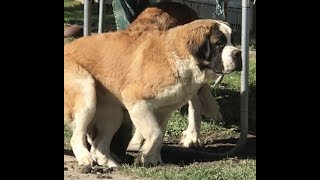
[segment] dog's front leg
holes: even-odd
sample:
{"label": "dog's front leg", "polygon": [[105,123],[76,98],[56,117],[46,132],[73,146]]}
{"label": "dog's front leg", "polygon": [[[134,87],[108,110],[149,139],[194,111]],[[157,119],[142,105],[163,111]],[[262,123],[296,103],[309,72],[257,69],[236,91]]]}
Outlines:
{"label": "dog's front leg", "polygon": [[134,134],[131,140],[127,149],[129,151],[137,151],[139,150],[141,146],[143,141],[143,137],[142,137],[141,133],[136,130],[135,130]]}
{"label": "dog's front leg", "polygon": [[220,111],[220,107],[214,96],[212,94],[209,86],[207,85],[203,85],[199,90],[197,94],[189,101],[188,118],[188,126],[187,130],[183,131],[182,136],[180,143],[185,147],[197,147],[201,145],[200,137],[201,125],[201,121],[202,119],[201,114],[213,119],[217,121],[221,121],[222,119],[222,115]]}
{"label": "dog's front leg", "polygon": [[187,130],[183,131],[181,141],[180,141],[183,145],[185,147],[198,147],[200,144],[200,139],[201,119],[201,109],[200,103],[198,97],[198,95],[197,94],[193,96],[191,100],[188,101],[189,106],[188,109],[188,126]]}
{"label": "dog's front leg", "polygon": [[130,107],[128,109],[132,121],[135,126],[137,131],[141,134],[145,141],[141,149],[141,155],[137,157],[136,162],[137,165],[148,166],[152,166],[161,163],[161,156],[158,151],[158,148],[161,147],[163,137],[163,133],[156,117],[153,110],[152,104],[144,100],[142,100],[135,103]]}
{"label": "dog's front leg", "polygon": [[[129,151],[138,151],[140,148],[143,142],[143,138],[141,134],[141,133],[136,130],[132,139],[131,140],[129,145],[127,149]],[[170,116],[171,112],[163,112],[159,113],[160,112],[156,113],[156,117],[160,125],[161,129],[161,131],[163,132],[163,136],[165,134],[168,121],[169,117],[169,114]],[[161,149],[162,145],[158,149],[160,155],[160,153]]]}

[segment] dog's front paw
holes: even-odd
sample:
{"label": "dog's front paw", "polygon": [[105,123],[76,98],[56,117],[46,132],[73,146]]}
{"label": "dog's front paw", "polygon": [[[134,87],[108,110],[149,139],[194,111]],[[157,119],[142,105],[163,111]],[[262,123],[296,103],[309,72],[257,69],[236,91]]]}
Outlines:
{"label": "dog's front paw", "polygon": [[152,156],[150,155],[146,155],[141,152],[140,152],[138,156],[135,158],[134,163],[135,166],[150,167],[159,166],[157,165],[162,165],[163,163],[161,157],[161,156],[162,155],[158,154]]}
{"label": "dog's front paw", "polygon": [[180,139],[180,143],[184,146],[183,147],[189,148],[193,147],[197,147],[201,146],[201,143],[199,137],[194,133],[187,130],[185,130],[184,132],[183,130],[181,141]]}
{"label": "dog's front paw", "polygon": [[141,144],[142,143],[130,143],[127,148],[127,151],[139,151]]}
{"label": "dog's front paw", "polygon": [[115,168],[115,169],[119,167],[119,166],[118,162],[117,162],[111,158],[108,158],[104,156],[98,156],[97,161],[98,165],[103,166],[110,168]]}
{"label": "dog's front paw", "polygon": [[84,152],[82,153],[76,157],[78,162],[79,166],[92,166],[96,164],[96,158],[88,152]]}

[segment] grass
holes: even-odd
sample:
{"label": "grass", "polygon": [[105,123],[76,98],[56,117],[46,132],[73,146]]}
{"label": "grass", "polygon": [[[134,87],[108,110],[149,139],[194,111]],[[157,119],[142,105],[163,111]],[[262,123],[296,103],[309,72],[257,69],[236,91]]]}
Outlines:
{"label": "grass", "polygon": [[[195,163],[182,167],[175,165],[169,165],[152,168],[145,168],[123,165],[120,172],[126,173],[132,176],[163,180],[167,179],[196,180],[225,180],[229,179],[238,180],[251,180],[256,179],[256,159],[243,159],[237,160],[228,158],[223,160],[206,163]],[[205,121],[201,122],[201,138],[203,140],[207,136],[213,133],[216,139],[222,139],[237,136],[240,122],[240,73],[234,73],[226,75],[219,87],[212,89],[212,92],[217,99],[221,107],[221,111],[224,118],[223,122],[217,122]],[[249,62],[249,130],[256,133],[256,110],[255,106],[256,98],[256,60],[254,56]],[[173,113],[170,118],[165,139],[171,142],[177,143],[183,130],[187,128],[187,117],[186,112],[182,110]],[[83,7],[80,3],[70,0],[64,0],[64,24],[83,24]],[[111,7],[109,4],[106,10],[105,26],[106,31],[111,31],[115,30],[115,26]],[[66,127],[64,127],[64,145],[65,149],[70,149],[70,139],[72,132]],[[96,31],[98,14],[97,13],[98,4],[95,4],[92,21],[93,31]],[[250,50],[255,50],[255,41],[252,41]],[[66,41],[71,41],[74,39],[69,39]]]}
{"label": "grass", "polygon": [[[241,83],[240,78],[241,77],[240,72],[235,72],[231,74],[226,75],[219,87],[215,89],[213,89],[213,93],[219,103],[221,107],[221,111],[224,119],[223,123],[225,127],[228,127],[236,125],[239,126],[240,122],[240,87]],[[248,98],[249,103],[248,112],[249,126],[249,130],[256,133],[256,74],[256,58],[252,56],[249,60],[249,100]]]}
{"label": "grass", "polygon": [[[178,143],[182,131],[186,129],[188,124],[188,120],[187,114],[177,111],[175,111],[171,116],[169,121],[168,124],[166,135],[166,140],[172,143]],[[221,123],[216,123],[208,121],[202,121],[201,124],[201,135],[202,139],[209,135],[213,132],[215,132],[220,137],[215,137],[218,139],[230,137],[235,136],[237,133],[232,130],[233,129],[228,129],[221,126]]]}
{"label": "grass", "polygon": [[70,142],[71,137],[72,135],[72,131],[66,126],[64,126],[64,148],[67,149],[71,149]]}
{"label": "grass", "polygon": [[182,167],[176,166],[166,166],[154,168],[148,168],[138,167],[132,168],[132,166],[124,165],[123,164],[122,171],[130,175],[134,174],[136,178],[143,177],[147,177],[154,180],[174,180],[172,179],[181,180],[252,180],[256,179],[256,161],[250,159],[238,160],[230,159],[226,159],[213,163],[196,163],[186,166]]}
{"label": "grass", "polygon": [[[64,24],[74,24],[83,25],[83,5],[79,2],[78,2],[71,0],[64,0]],[[104,23],[104,31],[112,31],[116,30],[113,13],[111,5],[107,5],[105,10]],[[97,32],[98,22],[98,12],[99,7],[98,3],[93,4],[92,17],[92,22],[91,26],[92,28],[92,32]]]}

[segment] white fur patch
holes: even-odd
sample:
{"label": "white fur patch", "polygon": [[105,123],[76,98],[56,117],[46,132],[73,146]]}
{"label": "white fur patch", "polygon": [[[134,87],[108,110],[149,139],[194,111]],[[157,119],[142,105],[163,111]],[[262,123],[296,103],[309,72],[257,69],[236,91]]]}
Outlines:
{"label": "white fur patch", "polygon": [[222,60],[224,68],[225,73],[230,73],[235,67],[236,66],[232,56],[232,52],[235,50],[240,50],[238,49],[232,45],[231,40],[231,36],[232,30],[228,25],[221,22],[218,22],[220,26],[219,25],[219,29],[222,33],[223,32],[227,39],[227,43],[222,52]]}
{"label": "white fur patch", "polygon": [[174,55],[175,59],[172,62],[176,68],[177,74],[177,83],[158,94],[152,101],[152,105],[156,108],[164,106],[173,105],[177,105],[177,108],[187,102],[197,91],[206,80],[206,72],[201,71],[197,65],[197,61],[191,56],[187,59],[181,59]]}
{"label": "white fur patch", "polygon": [[228,73],[232,72],[232,71],[235,67],[236,65],[234,61],[232,56],[232,52],[238,49],[233,46],[227,45],[226,45],[223,50],[222,53],[222,60],[224,68],[224,73]]}
{"label": "white fur patch", "polygon": [[84,100],[84,104],[83,109],[81,109],[77,112],[74,113],[74,121],[73,126],[74,128],[72,137],[70,143],[72,147],[74,153],[78,161],[79,165],[88,165],[92,164],[95,160],[91,155],[87,149],[86,146],[86,138],[87,128],[89,124],[92,120],[93,116],[94,115],[96,106],[95,105],[96,101],[94,81],[92,78],[84,78],[86,79],[80,78],[82,79],[75,79],[74,81],[82,86],[82,95]]}
{"label": "white fur patch", "polygon": [[190,101],[189,99],[188,115],[189,113],[188,120],[188,126],[187,130],[183,131],[182,135],[181,143],[182,143],[184,147],[196,147],[200,145],[200,139],[201,118],[201,106],[197,95],[194,95]]}

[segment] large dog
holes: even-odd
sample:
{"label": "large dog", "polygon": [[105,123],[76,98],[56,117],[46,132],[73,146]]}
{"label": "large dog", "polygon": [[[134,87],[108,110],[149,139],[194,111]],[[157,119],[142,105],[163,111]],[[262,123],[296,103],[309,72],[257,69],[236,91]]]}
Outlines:
{"label": "large dog", "polygon": [[[129,33],[141,33],[154,30],[164,31],[179,25],[185,24],[197,19],[198,17],[194,10],[185,5],[172,2],[168,2],[164,3],[159,3],[144,10],[133,22],[128,28]],[[182,137],[181,142],[185,147],[198,146],[200,142],[199,137],[200,136],[201,114],[205,115],[216,120],[220,120],[222,116],[220,112],[220,107],[211,93],[208,85],[204,85],[199,91],[198,94],[189,101],[189,121],[187,130],[184,131]],[[137,131],[132,139],[132,126],[129,115],[125,112],[124,122],[112,140],[111,149],[120,159],[123,159],[125,155],[125,151],[131,138],[131,142],[128,150],[139,150],[142,143],[143,139],[140,133]],[[92,139],[96,136],[95,128],[89,128],[89,136],[88,140],[92,145]],[[65,33],[70,34],[70,30],[66,29]],[[75,26],[78,31],[79,27]],[[99,118],[95,115],[95,119]]]}
{"label": "large dog", "polygon": [[[162,3],[158,3],[152,7],[147,8],[143,11],[139,15],[131,24],[128,28],[129,33],[143,33],[147,31],[157,30],[161,31],[165,31],[171,28],[191,22],[199,18],[198,17],[195,11],[187,6],[179,3],[171,2],[166,2]],[[212,95],[209,87],[206,83],[199,91],[198,94],[189,101],[189,117],[188,128],[183,132],[181,142],[185,147],[197,147],[200,143],[200,139],[201,117],[201,113],[206,116],[219,121],[222,117],[218,103]],[[136,131],[131,141],[128,150],[138,150],[140,146],[143,139],[140,133]]]}
{"label": "large dog", "polygon": [[[146,31],[155,30],[164,31],[177,26],[185,24],[198,19],[198,17],[194,10],[185,5],[173,2],[166,2],[162,3],[159,3],[144,10],[132,23],[128,28],[128,31],[132,33],[142,33]],[[188,127],[182,134],[181,142],[184,147],[196,147],[200,145],[201,114],[216,120],[220,121],[222,117],[219,106],[215,99],[211,94],[210,89],[208,85],[204,85],[199,91],[198,96],[196,96],[189,101]],[[125,132],[130,133],[130,124],[124,124],[119,132],[115,135],[116,141],[123,141],[124,145],[120,145],[112,146],[114,148],[114,152],[123,152],[123,149],[127,147],[126,142],[130,135],[120,134]],[[129,146],[128,150],[138,150],[143,140],[141,134],[136,131]],[[65,30],[65,36],[68,36],[82,32],[82,28],[78,26],[71,26]],[[127,123],[131,122],[129,119]]]}
{"label": "large dog", "polygon": [[[195,95],[202,86],[210,80],[216,78],[216,74],[224,74],[241,69],[241,51],[233,46],[230,40],[231,28],[221,21],[209,20],[197,20],[190,23],[164,31],[148,31],[144,33],[131,33],[127,31],[115,32],[80,38],[65,46],[64,51],[64,119],[75,125],[71,142],[72,147],[79,164],[91,164],[96,160],[98,164],[113,167],[119,166],[110,155],[110,143],[114,134],[120,126],[123,120],[123,108],[127,109],[131,119],[137,130],[145,140],[141,150],[141,155],[138,160],[143,166],[154,165],[162,162],[160,152],[162,145],[162,139],[166,128],[168,117],[172,111],[179,108]],[[92,144],[94,150],[90,153],[86,147],[86,138],[87,128],[95,116],[100,117],[101,121],[96,121],[97,135]]]}

